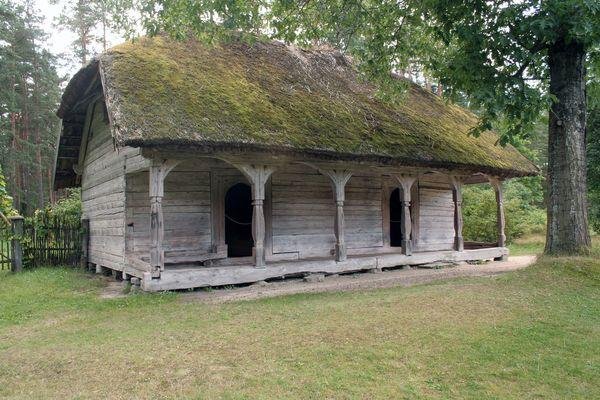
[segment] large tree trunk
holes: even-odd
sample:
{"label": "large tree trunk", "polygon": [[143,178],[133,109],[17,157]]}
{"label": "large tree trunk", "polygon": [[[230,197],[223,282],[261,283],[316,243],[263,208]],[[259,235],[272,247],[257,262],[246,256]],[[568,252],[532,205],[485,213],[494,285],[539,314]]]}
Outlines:
{"label": "large tree trunk", "polygon": [[548,161],[548,211],[547,236],[545,252],[553,254],[575,254],[588,252],[591,244],[588,226],[587,209],[585,133],[586,115],[585,71],[584,63],[585,55],[585,47],[577,42],[567,43],[563,40],[559,40],[549,49],[550,93],[557,99],[551,104],[549,124]]}

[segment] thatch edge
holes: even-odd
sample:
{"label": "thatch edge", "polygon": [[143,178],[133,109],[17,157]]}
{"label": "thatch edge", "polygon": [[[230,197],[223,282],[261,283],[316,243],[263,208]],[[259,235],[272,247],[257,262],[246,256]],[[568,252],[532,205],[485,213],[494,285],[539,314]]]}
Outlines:
{"label": "thatch edge", "polygon": [[184,154],[195,153],[205,155],[210,155],[215,153],[228,152],[239,154],[253,154],[266,156],[273,155],[295,158],[308,158],[312,161],[337,161],[361,164],[374,164],[393,167],[411,167],[430,168],[434,170],[462,171],[473,174],[482,173],[504,178],[535,176],[539,174],[539,168],[532,164],[536,171],[527,171],[512,169],[488,167],[476,164],[430,161],[426,160],[404,159],[396,157],[373,155],[342,153],[325,150],[305,150],[282,146],[266,146],[253,143],[207,142],[200,144],[194,141],[149,141],[129,140],[116,143],[120,146],[125,146],[166,152],[172,151]]}
{"label": "thatch edge", "polygon": [[341,153],[329,150],[301,149],[283,146],[271,146],[245,142],[215,142],[205,141],[201,143],[191,140],[178,139],[169,141],[161,140],[126,140],[121,128],[118,122],[123,119],[116,105],[114,90],[106,83],[102,60],[102,56],[91,60],[87,65],[83,67],[72,77],[64,91],[59,108],[56,114],[63,120],[78,99],[77,94],[85,84],[97,72],[100,76],[104,98],[108,114],[111,132],[116,144],[121,147],[126,146],[140,148],[157,149],[170,147],[190,149],[203,153],[234,151],[247,153],[252,152],[267,154],[279,153],[289,156],[311,157],[316,160],[322,160],[380,164],[384,166],[415,167],[420,167],[449,170],[460,170],[475,173],[484,173],[501,177],[521,177],[538,175],[541,170],[530,161],[531,169],[527,170],[523,169],[497,168],[476,164],[409,159],[373,154],[363,154]]}

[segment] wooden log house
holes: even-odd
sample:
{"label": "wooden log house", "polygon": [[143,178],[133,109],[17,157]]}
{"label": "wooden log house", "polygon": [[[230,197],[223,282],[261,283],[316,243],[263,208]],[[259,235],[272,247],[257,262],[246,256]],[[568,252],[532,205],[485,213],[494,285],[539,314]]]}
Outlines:
{"label": "wooden log house", "polygon": [[[247,283],[273,278],[312,273],[339,273],[436,262],[506,258],[508,251],[505,246],[502,180],[536,174],[537,168],[511,146],[497,146],[497,136],[489,131],[476,138],[467,133],[478,122],[474,115],[409,82],[404,100],[395,102],[382,100],[373,84],[364,81],[344,54],[330,49],[303,50],[277,42],[232,42],[211,47],[192,40],[177,42],[161,36],[125,43],[108,51],[80,70],[67,85],[58,114],[63,121],[55,177],[55,187],[81,186],[84,218],[89,221],[89,261],[99,269],[108,269],[141,278],[143,290],[153,291]],[[461,191],[465,185],[489,181],[497,193],[498,242],[488,247],[468,248],[462,237]]]}

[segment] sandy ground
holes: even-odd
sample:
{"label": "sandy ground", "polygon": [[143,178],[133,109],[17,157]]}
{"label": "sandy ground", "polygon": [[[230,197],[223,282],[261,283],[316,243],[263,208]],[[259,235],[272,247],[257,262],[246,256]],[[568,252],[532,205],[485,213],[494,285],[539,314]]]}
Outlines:
{"label": "sandy ground", "polygon": [[472,265],[467,263],[437,269],[426,268],[397,269],[384,271],[380,273],[359,273],[348,275],[330,275],[318,282],[306,282],[301,279],[289,279],[272,282],[262,282],[248,286],[225,289],[208,290],[199,290],[192,292],[187,292],[182,295],[182,301],[199,301],[211,303],[217,303],[248,300],[302,293],[315,293],[333,291],[349,291],[385,288],[400,286],[405,287],[440,280],[462,277],[474,277],[491,276],[524,268],[530,265],[536,260],[536,256],[511,256],[507,261],[501,262],[492,261],[484,264]]}

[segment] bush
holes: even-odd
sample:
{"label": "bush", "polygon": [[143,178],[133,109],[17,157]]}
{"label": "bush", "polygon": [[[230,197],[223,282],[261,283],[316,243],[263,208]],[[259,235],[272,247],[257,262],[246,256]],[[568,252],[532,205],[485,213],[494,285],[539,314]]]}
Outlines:
{"label": "bush", "polygon": [[37,210],[32,217],[33,222],[38,225],[43,225],[48,222],[53,221],[61,221],[66,223],[77,224],[81,219],[82,214],[81,201],[81,192],[79,188],[74,188],[70,189],[67,189],[67,195],[52,205],[49,205],[45,208],[41,210]]}
{"label": "bush", "polygon": [[[504,184],[504,205],[506,226],[505,231],[508,243],[524,235],[544,233],[546,228],[546,210],[539,204],[543,202],[543,192],[540,179],[536,177],[509,181]],[[462,205],[464,222],[463,234],[466,241],[497,242],[496,205],[495,193],[491,186],[486,184],[466,186],[463,190],[463,201]]]}
{"label": "bush", "polygon": [[13,199],[8,193],[6,189],[6,180],[0,165],[0,212],[5,216],[16,215],[17,213],[13,206]]}
{"label": "bush", "polygon": [[594,233],[600,234],[600,189],[592,189],[594,190],[589,190],[588,194],[589,214],[589,218],[590,226]]}

